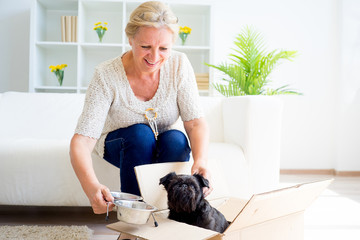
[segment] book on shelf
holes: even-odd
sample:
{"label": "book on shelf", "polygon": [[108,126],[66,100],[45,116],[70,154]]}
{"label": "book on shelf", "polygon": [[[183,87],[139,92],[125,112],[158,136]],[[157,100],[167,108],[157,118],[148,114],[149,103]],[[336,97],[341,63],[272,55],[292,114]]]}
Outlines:
{"label": "book on shelf", "polygon": [[77,42],[77,16],[61,16],[61,38],[62,42]]}
{"label": "book on shelf", "polygon": [[208,90],[209,88],[209,73],[196,73],[195,75],[199,91],[200,90]]}

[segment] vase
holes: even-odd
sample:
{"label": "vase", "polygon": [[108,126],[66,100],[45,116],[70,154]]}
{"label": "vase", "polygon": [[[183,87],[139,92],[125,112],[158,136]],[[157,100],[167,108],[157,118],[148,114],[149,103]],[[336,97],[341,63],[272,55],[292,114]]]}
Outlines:
{"label": "vase", "polygon": [[181,40],[181,44],[184,45],[185,45],[187,37],[188,37],[188,34],[182,33],[180,33],[179,36]]}
{"label": "vase", "polygon": [[104,35],[99,35],[99,43],[102,43],[102,40]]}
{"label": "vase", "polygon": [[55,74],[57,78],[59,85],[62,86],[63,82],[64,75],[64,71],[62,70],[57,70],[59,71],[55,72]]}
{"label": "vase", "polygon": [[105,31],[100,29],[99,29],[96,31],[99,39],[99,42],[102,43],[103,38],[105,34]]}

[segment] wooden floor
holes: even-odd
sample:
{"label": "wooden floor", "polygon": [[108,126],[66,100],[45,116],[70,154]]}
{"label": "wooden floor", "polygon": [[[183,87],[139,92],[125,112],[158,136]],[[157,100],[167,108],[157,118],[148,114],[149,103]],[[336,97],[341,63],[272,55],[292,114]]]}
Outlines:
{"label": "wooden floor", "polygon": [[[360,240],[360,177],[336,177],[328,175],[304,175],[282,174],[280,181],[283,187],[295,184],[331,178],[335,179],[328,189],[308,208],[305,214],[305,240],[318,240],[322,239],[333,240],[343,239],[350,240]],[[50,207],[18,207],[0,206],[0,225],[86,225],[94,231],[94,240],[100,239],[105,240],[117,239],[118,233],[106,228],[107,224],[117,221],[115,212],[111,212],[109,221],[105,222],[105,215],[95,215],[90,208],[72,208],[62,207],[58,208]]]}

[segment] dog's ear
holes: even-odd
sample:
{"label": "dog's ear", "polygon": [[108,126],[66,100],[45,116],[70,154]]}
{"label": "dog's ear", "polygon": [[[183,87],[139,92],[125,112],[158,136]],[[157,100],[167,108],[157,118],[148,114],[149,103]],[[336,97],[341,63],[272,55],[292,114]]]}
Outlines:
{"label": "dog's ear", "polygon": [[203,187],[209,187],[207,188],[211,187],[209,185],[209,181],[202,176],[203,175],[197,174],[192,175],[197,179],[200,186]]}
{"label": "dog's ear", "polygon": [[160,179],[159,185],[162,185],[160,184],[164,185],[164,186],[166,189],[171,180],[172,179],[176,176],[176,173],[174,172],[172,172],[168,174]]}

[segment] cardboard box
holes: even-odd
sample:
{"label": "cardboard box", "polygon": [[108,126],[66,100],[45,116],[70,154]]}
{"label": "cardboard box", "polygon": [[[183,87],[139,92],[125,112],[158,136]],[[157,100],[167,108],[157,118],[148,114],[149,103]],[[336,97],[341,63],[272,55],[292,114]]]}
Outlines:
{"label": "cardboard box", "polygon": [[142,196],[146,202],[157,207],[160,211],[154,214],[159,226],[155,227],[151,217],[145,225],[136,225],[119,222],[107,225],[108,228],[130,236],[138,237],[140,239],[163,240],[188,240],[192,239],[196,240],[209,239],[213,240],[217,239],[230,240],[300,240],[304,238],[304,211],[320,194],[333,180],[329,180],[302,184],[291,187],[260,194],[255,194],[249,199],[240,199],[229,197],[209,200],[210,203],[225,215],[226,219],[231,223],[224,233],[220,233],[179,222],[167,219],[167,200],[166,191],[159,184],[159,179],[168,173],[174,170],[177,174],[184,173],[189,174],[189,165],[185,163],[168,163],[164,164],[155,164],[136,167],[136,173],[141,191]]}

